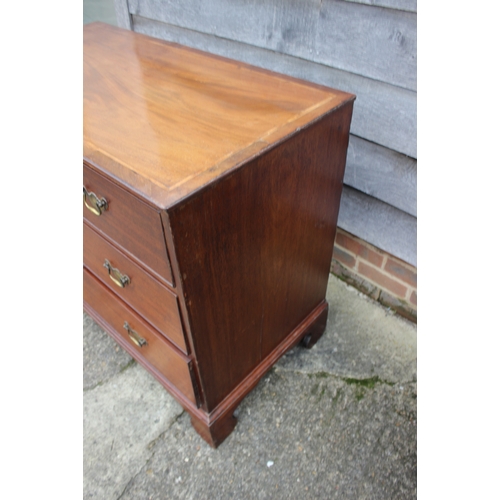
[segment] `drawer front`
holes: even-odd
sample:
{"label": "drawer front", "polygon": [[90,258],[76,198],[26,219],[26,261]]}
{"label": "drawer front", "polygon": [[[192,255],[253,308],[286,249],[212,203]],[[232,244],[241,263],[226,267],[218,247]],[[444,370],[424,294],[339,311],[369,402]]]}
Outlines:
{"label": "drawer front", "polygon": [[[164,278],[169,284],[173,284],[171,269],[168,257],[160,214],[156,211],[118,185],[92,170],[84,164],[83,169],[83,185],[87,192],[93,194],[84,196],[83,211],[84,219],[108,236],[124,249],[129,252],[155,273]],[[100,208],[96,207],[104,199],[106,203],[105,207]]]}
{"label": "drawer front", "polygon": [[[157,333],[142,319],[127,306],[88,271],[84,268],[83,275],[83,289],[84,303],[106,323],[107,329],[111,336],[126,348],[134,358],[142,362],[147,366],[152,366],[180,392],[192,402],[196,404],[189,366],[190,361],[173,347],[161,335]],[[124,328],[125,323],[128,329]]]}
{"label": "drawer front", "polygon": [[147,320],[179,348],[187,354],[187,349],[184,337],[176,295],[162,285],[96,232],[84,223],[83,232],[83,263],[114,292],[131,307]]}

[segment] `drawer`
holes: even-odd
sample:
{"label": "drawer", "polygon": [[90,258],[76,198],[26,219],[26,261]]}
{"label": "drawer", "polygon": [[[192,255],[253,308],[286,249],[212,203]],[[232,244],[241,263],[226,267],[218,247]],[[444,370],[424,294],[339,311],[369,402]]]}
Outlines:
{"label": "drawer", "polygon": [[[83,275],[83,288],[84,304],[105,323],[106,329],[132,356],[144,365],[152,367],[174,387],[179,392],[196,405],[189,364],[192,362],[174,347],[127,306],[88,271],[84,268]],[[128,330],[123,326],[127,324]]]}
{"label": "drawer", "polygon": [[147,273],[124,254],[84,223],[83,232],[83,257],[84,265],[88,268],[125,302],[134,309],[179,348],[183,351],[187,351],[176,295]]}
{"label": "drawer", "polygon": [[[83,164],[83,185],[87,192],[94,194],[89,196],[84,193],[83,216],[89,223],[107,235],[125,250],[134,256],[152,271],[165,279],[168,283],[173,284],[171,268],[168,258],[162,222],[160,214],[141,200],[90,168]],[[99,215],[87,207],[86,203],[95,209],[96,201],[105,198],[106,206],[98,211]]]}

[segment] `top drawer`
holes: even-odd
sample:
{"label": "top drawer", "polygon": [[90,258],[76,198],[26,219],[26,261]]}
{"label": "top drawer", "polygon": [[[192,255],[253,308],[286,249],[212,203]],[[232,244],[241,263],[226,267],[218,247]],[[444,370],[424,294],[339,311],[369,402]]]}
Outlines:
{"label": "top drawer", "polygon": [[[92,195],[84,197],[83,216],[90,224],[107,235],[126,251],[133,255],[154,273],[166,280],[169,284],[173,285],[171,269],[168,257],[161,218],[159,213],[125,190],[83,164],[83,185],[88,193],[93,193],[97,198]],[[106,199],[106,207],[96,209],[97,199],[101,200]],[[86,203],[92,208],[87,208]]]}

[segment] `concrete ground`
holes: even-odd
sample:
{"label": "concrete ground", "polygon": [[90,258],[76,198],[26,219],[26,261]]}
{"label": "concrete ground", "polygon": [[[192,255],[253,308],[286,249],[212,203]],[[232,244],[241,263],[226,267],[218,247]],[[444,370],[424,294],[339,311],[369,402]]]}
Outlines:
{"label": "concrete ground", "polygon": [[311,351],[297,347],[280,360],[243,401],[237,411],[238,423],[234,431],[217,450],[210,448],[192,428],[188,414],[142,367],[138,365],[84,313],[84,499],[178,499],[405,499],[416,498],[417,467],[416,420],[417,397],[416,358],[416,326],[396,316],[331,275],[327,294],[330,310],[327,331]]}

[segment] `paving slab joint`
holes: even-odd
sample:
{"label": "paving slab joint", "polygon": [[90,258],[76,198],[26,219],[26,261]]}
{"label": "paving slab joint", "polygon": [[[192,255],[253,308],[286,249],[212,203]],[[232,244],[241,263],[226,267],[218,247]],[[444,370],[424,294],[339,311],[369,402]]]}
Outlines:
{"label": "paving slab joint", "polygon": [[97,388],[98,387],[102,386],[107,381],[102,380],[91,386],[92,387],[83,388],[83,393],[89,392]]}
{"label": "paving slab joint", "polygon": [[[147,470],[147,468],[153,459],[155,455],[155,451],[152,451],[149,456],[146,460],[143,466],[140,467],[136,474],[135,473],[127,483],[123,490],[120,494],[115,500],[120,500],[126,493],[132,484],[135,479],[145,470]],[[186,413],[183,408],[182,411],[173,419],[168,427],[156,437],[147,444],[147,449],[152,450],[157,442],[166,435],[166,433],[170,431],[171,427]]]}
{"label": "paving slab joint", "polygon": [[397,383],[384,380],[377,376],[367,378],[360,378],[338,377],[348,384],[353,385],[357,385],[361,387],[370,388],[374,388],[376,384],[385,384],[391,386],[393,386]]}
{"label": "paving slab joint", "polygon": [[123,490],[117,498],[116,500],[120,500],[127,491],[135,479],[142,471],[147,465],[151,457],[147,460],[147,461],[145,465],[141,467],[137,473],[129,480]]}
{"label": "paving slab joint", "polygon": [[136,363],[134,359],[131,359],[127,364],[120,368],[120,370],[116,373],[110,377],[104,380],[101,380],[96,383],[90,387],[84,388],[83,389],[83,393],[89,392],[97,388],[102,386],[106,383],[112,380],[123,373],[128,369],[135,365]]}
{"label": "paving slab joint", "polygon": [[[173,425],[179,421],[186,412],[184,409],[181,409],[181,412],[173,418],[167,428],[156,437],[148,443],[147,447],[148,449],[152,449],[158,441],[159,440],[164,437],[167,432],[169,432]],[[154,456],[154,451],[153,453],[147,462]]]}
{"label": "paving slab joint", "polygon": [[295,369],[291,369],[284,367],[273,367],[277,373],[283,372],[281,373],[291,372],[302,375],[307,375],[308,377],[323,378],[331,377],[343,381],[348,384],[353,385],[353,384],[369,388],[373,388],[375,384],[384,384],[389,386],[410,384],[417,382],[416,374],[413,375],[411,379],[403,380],[399,380],[395,382],[383,379],[378,376],[361,378],[352,377],[348,377],[325,371],[309,372]]}
{"label": "paving slab joint", "polygon": [[118,373],[120,374],[124,372],[128,369],[135,365],[136,363],[134,359],[131,359],[127,364],[120,368],[119,372]]}

